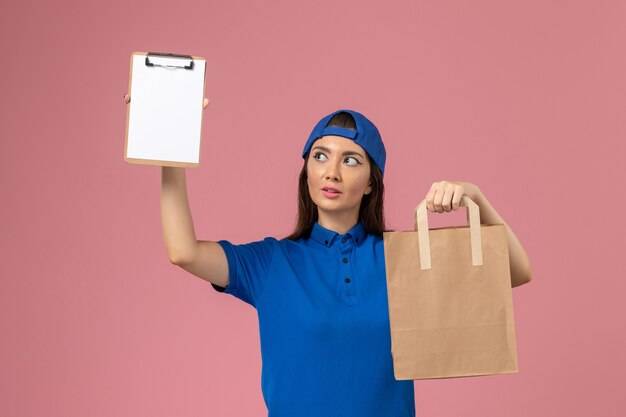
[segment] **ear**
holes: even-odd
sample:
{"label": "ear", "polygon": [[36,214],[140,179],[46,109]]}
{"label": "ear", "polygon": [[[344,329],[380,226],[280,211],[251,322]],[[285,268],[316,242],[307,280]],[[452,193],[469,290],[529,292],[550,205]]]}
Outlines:
{"label": "ear", "polygon": [[371,193],[372,191],[371,182],[370,182],[364,194],[365,195],[367,195]]}

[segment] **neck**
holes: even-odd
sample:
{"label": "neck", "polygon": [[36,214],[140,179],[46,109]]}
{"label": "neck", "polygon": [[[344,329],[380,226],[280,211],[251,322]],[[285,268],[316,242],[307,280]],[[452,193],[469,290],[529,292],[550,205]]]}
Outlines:
{"label": "neck", "polygon": [[346,233],[353,227],[357,224],[358,220],[358,213],[348,213],[340,214],[334,213],[331,215],[323,211],[318,210],[318,222],[321,226],[325,228],[336,232],[342,235]]}

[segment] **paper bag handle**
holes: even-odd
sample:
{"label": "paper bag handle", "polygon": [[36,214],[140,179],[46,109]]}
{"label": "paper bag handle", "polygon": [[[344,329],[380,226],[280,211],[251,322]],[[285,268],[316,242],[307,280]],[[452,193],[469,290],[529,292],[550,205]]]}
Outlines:
{"label": "paper bag handle", "polygon": [[[482,246],[480,222],[480,214],[478,205],[465,195],[463,195],[460,202],[460,207],[467,207],[467,217],[470,228],[471,248],[473,266],[478,266],[483,265]],[[424,198],[415,209],[414,229],[418,232],[420,259],[420,266],[422,270],[431,269],[429,230],[427,213],[427,209]]]}

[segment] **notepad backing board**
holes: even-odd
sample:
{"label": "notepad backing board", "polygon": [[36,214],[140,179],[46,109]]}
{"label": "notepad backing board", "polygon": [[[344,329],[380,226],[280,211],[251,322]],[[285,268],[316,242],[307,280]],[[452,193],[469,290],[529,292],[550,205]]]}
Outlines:
{"label": "notepad backing board", "polygon": [[192,70],[178,68],[150,67],[145,65],[146,52],[137,52],[132,54],[129,82],[129,91],[131,98],[127,112],[125,151],[125,161],[137,164],[186,167],[197,167],[199,162],[203,104],[205,85],[206,59],[193,55],[194,65]]}

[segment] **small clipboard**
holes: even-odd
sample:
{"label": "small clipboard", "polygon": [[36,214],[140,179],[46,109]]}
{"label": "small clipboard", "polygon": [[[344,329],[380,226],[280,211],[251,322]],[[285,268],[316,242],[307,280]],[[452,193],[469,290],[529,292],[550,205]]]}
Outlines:
{"label": "small clipboard", "polygon": [[205,89],[206,59],[197,56],[152,52],[136,52],[131,55],[129,86],[129,92],[131,99],[127,106],[127,118],[124,160],[129,163],[193,168],[199,166],[203,104]]}

